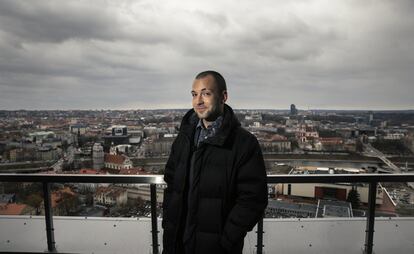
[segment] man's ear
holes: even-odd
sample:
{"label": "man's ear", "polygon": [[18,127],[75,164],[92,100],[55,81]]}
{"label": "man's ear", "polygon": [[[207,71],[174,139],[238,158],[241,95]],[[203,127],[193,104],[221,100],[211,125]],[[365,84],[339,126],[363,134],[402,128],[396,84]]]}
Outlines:
{"label": "man's ear", "polygon": [[227,101],[228,97],[228,94],[226,90],[225,89],[222,93],[222,104],[223,104]]}

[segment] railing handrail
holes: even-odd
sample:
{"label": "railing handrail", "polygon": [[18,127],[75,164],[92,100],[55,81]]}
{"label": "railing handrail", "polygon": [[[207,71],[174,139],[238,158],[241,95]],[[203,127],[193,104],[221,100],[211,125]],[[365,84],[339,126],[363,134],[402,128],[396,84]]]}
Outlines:
{"label": "railing handrail", "polygon": [[[115,183],[148,184],[164,184],[163,175],[106,175],[84,174],[28,174],[6,173],[0,173],[0,182],[36,182],[59,183]],[[279,174],[275,175],[267,175],[267,181],[269,184],[282,183],[335,183],[344,182],[349,183],[362,182],[366,183],[375,182],[414,182],[414,173],[403,173],[401,174],[299,174],[283,175]]]}
{"label": "railing handrail", "polygon": [[[157,221],[156,209],[157,205],[156,194],[156,184],[164,184],[163,175],[95,175],[73,174],[20,174],[0,173],[0,182],[43,182],[43,189],[45,205],[45,216],[48,250],[50,254],[56,252],[53,230],[53,217],[52,213],[50,187],[51,183],[118,183],[141,184],[150,184],[151,196],[152,245],[153,249],[153,253],[158,254],[159,252]],[[397,174],[302,174],[280,175],[267,175],[267,182],[271,184],[280,183],[355,183],[359,182],[364,183],[369,183],[368,208],[364,253],[373,254],[373,242],[376,200],[377,186],[379,182],[414,182],[414,173],[403,174],[399,173]],[[257,234],[257,253],[263,253],[263,220],[259,220]]]}
{"label": "railing handrail", "polygon": [[5,173],[0,175],[0,182],[35,182],[58,183],[120,183],[143,184],[165,184],[163,179],[163,175],[107,175],[85,174],[29,174]]}
{"label": "railing handrail", "polygon": [[410,182],[414,181],[414,173],[409,173],[405,174],[301,174],[279,175],[268,175],[267,178],[268,183],[327,183],[357,183],[362,182],[362,183],[385,182]]}

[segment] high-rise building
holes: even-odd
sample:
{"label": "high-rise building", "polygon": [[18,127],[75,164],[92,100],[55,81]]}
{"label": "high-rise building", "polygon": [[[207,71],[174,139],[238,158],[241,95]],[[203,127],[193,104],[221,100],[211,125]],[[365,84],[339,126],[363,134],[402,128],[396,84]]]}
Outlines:
{"label": "high-rise building", "polygon": [[291,104],[290,109],[290,115],[297,115],[298,111],[295,105],[296,104]]}
{"label": "high-rise building", "polygon": [[105,152],[109,152],[109,148],[113,145],[129,144],[130,135],[128,133],[127,126],[120,125],[116,125],[111,127],[107,129],[104,136],[103,137],[105,149],[104,148]]}
{"label": "high-rise building", "polygon": [[368,118],[370,125],[372,123],[374,119],[374,115],[372,111],[369,111],[369,120]]}
{"label": "high-rise building", "polygon": [[95,143],[93,146],[92,156],[93,158],[93,168],[97,170],[99,170],[103,168],[104,164],[104,153],[102,145],[99,143]]}

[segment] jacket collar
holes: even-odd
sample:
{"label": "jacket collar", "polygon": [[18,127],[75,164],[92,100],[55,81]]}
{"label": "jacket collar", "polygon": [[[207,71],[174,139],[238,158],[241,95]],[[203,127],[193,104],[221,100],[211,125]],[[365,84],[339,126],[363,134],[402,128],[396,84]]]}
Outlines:
{"label": "jacket collar", "polygon": [[[216,135],[207,139],[205,142],[214,145],[222,146],[232,131],[232,130],[241,125],[234,113],[231,107],[226,104],[224,106],[223,122]],[[196,126],[199,120],[193,108],[185,114],[181,123],[180,130],[183,134],[187,136],[192,141],[194,135]]]}

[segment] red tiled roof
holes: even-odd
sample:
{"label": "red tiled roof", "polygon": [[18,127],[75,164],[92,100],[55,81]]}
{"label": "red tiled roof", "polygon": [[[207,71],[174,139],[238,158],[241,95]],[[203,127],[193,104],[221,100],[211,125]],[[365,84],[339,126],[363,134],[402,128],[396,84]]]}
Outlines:
{"label": "red tiled roof", "polygon": [[94,169],[80,169],[79,174],[98,174],[98,171]]}
{"label": "red tiled roof", "polygon": [[287,139],[287,138],[281,135],[277,134],[273,135],[272,135],[270,139],[272,140],[270,141],[286,141]]}
{"label": "red tiled roof", "polygon": [[129,169],[120,169],[119,174],[126,175],[133,175],[148,174],[143,168],[131,168]]}
{"label": "red tiled roof", "polygon": [[105,154],[104,157],[104,161],[107,163],[119,164],[123,164],[126,158],[124,157],[126,156],[121,155]]}
{"label": "red tiled roof", "polygon": [[270,135],[268,134],[260,134],[262,135],[258,135],[258,140],[264,142],[272,142],[283,141],[287,141],[287,138],[284,136],[277,134]]}
{"label": "red tiled roof", "polygon": [[0,203],[0,215],[20,215],[24,212],[23,211],[27,206],[28,205],[22,204],[10,203],[4,204],[6,203],[2,203],[1,205]]}

